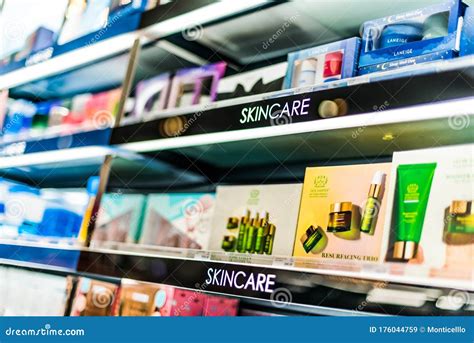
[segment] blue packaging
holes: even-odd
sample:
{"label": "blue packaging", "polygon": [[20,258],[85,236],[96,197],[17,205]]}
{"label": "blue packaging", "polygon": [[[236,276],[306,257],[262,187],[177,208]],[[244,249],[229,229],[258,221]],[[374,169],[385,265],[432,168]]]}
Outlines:
{"label": "blue packaging", "polygon": [[[439,4],[408,12],[365,22],[362,27],[362,45],[358,64],[360,69],[359,74],[367,73],[367,70],[380,70],[383,64],[394,61],[407,60],[403,64],[408,65],[408,60],[424,55],[447,51],[456,52],[456,40],[459,18],[463,15],[466,6],[459,0],[450,0]],[[421,62],[423,58],[419,58],[417,63]],[[449,58],[447,53],[443,58]],[[431,60],[428,56],[427,60]]]}
{"label": "blue packaging", "polygon": [[464,56],[474,54],[474,8],[470,7],[466,9],[464,17],[463,25],[461,33],[460,48],[460,56]]}
{"label": "blue packaging", "polygon": [[359,68],[358,75],[362,75],[377,72],[387,71],[392,70],[411,65],[445,59],[450,59],[456,56],[453,51],[440,51],[442,52],[437,52],[400,60],[385,62],[386,63],[377,64]]}
{"label": "blue packaging", "polygon": [[[361,40],[356,37],[352,38],[311,48],[306,49],[288,54],[288,68],[283,83],[283,89],[307,86],[333,81],[339,79],[343,79],[355,76],[357,71],[357,64],[359,53]],[[309,64],[314,61],[313,67]],[[303,79],[311,81],[303,81]]]}

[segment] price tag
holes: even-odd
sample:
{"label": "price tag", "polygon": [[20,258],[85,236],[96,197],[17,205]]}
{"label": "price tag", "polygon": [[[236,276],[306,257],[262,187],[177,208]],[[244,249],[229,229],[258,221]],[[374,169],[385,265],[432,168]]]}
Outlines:
{"label": "price tag", "polygon": [[275,257],[272,264],[273,266],[286,267],[292,267],[294,266],[294,262],[292,258]]}
{"label": "price tag", "polygon": [[200,251],[195,253],[194,258],[200,260],[207,260],[205,261],[211,260],[211,253],[208,251]]}

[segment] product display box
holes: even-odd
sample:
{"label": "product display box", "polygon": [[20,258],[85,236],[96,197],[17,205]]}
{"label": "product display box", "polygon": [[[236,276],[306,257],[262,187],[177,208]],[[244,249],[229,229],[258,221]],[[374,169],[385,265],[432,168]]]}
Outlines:
{"label": "product display box", "polygon": [[148,196],[146,210],[145,218],[143,222],[142,233],[139,242],[146,245],[154,245],[181,248],[202,249],[207,249],[211,230],[211,224],[215,201],[214,194],[208,193],[176,193],[172,194],[152,194]]}
{"label": "product display box", "polygon": [[239,300],[234,298],[228,298],[219,296],[215,296],[207,295],[203,311],[203,316],[237,316],[238,312],[239,304]]}
{"label": "product display box", "polygon": [[0,267],[0,316],[63,316],[66,310],[70,287],[70,283],[66,277],[31,271],[18,268],[12,268]]}
{"label": "product display box", "polygon": [[206,302],[206,295],[200,292],[179,289],[175,289],[172,308],[171,311],[171,316],[202,316],[204,307]]}
{"label": "product display box", "polygon": [[226,77],[225,77],[219,81],[217,100],[224,100],[265,93],[281,90],[283,81],[287,68],[287,63],[285,62],[276,64],[254,70]]}
{"label": "product display box", "polygon": [[283,85],[283,89],[309,86],[351,77],[356,75],[357,69],[357,63],[359,55],[360,43],[360,39],[355,37],[349,39],[336,42],[295,52],[288,54],[288,66]]}
{"label": "product display box", "polygon": [[391,163],[386,163],[326,167],[311,167],[306,169],[296,235],[293,253],[295,257],[310,257],[330,262],[340,261],[380,262],[381,257],[384,219],[387,205],[385,189],[390,179]]}
{"label": "product display box", "polygon": [[464,56],[474,54],[474,7],[468,7],[465,12],[462,30],[461,34],[460,47],[460,56]]}
{"label": "product display box", "polygon": [[77,290],[73,302],[71,310],[71,316],[110,316],[115,315],[117,298],[119,290],[119,286],[115,284],[84,277],[79,277],[77,284]]}
{"label": "product display box", "polygon": [[149,79],[141,81],[136,85],[135,103],[133,112],[134,117],[141,118],[146,120],[157,115],[159,111],[166,109],[170,85],[170,73],[165,73]]}
{"label": "product display box", "polygon": [[210,250],[277,256],[291,256],[300,201],[302,184],[283,184],[281,185],[222,186],[217,187],[215,215],[213,221],[213,231],[210,244]]}
{"label": "product display box", "polygon": [[95,228],[92,237],[92,241],[97,242],[101,241],[134,243],[138,241],[140,232],[141,224],[144,213],[146,197],[145,195],[137,194],[109,193],[103,195]]}
{"label": "product display box", "polygon": [[120,291],[120,303],[119,316],[170,316],[171,311],[171,307],[173,303],[174,288],[169,286],[147,283],[143,283],[130,280],[122,280]]}
{"label": "product display box", "polygon": [[387,238],[384,250],[387,261],[394,261],[430,267],[433,275],[458,278],[472,278],[474,250],[474,218],[473,195],[474,145],[460,145],[447,147],[400,152],[394,153],[392,171],[393,176],[391,180],[387,197],[389,211],[385,224]]}
{"label": "product display box", "polygon": [[198,104],[206,104],[216,100],[218,85],[220,79],[224,76],[226,68],[226,64],[225,61],[200,67],[178,70],[172,80],[168,104],[168,108],[183,107]]}
{"label": "product display box", "polygon": [[394,61],[398,61],[398,65],[402,66],[439,59],[451,58],[456,50],[456,38],[458,30],[458,22],[464,11],[465,6],[460,0],[452,0],[420,9],[365,22],[362,28],[362,42],[359,61],[359,74],[383,70],[387,70],[390,62],[391,69],[395,67]]}

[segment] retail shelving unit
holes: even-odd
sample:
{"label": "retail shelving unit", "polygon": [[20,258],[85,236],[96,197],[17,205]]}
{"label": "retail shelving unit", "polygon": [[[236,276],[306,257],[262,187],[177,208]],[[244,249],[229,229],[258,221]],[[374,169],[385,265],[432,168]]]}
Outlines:
{"label": "retail shelving unit", "polygon": [[[1,142],[0,175],[42,187],[84,187],[90,175],[101,175],[101,191],[144,192],[194,190],[213,190],[220,184],[302,182],[306,165],[389,161],[394,151],[474,142],[474,58],[466,57],[409,68],[398,71],[334,82],[326,85],[325,89],[315,88],[294,89],[217,102],[207,105],[162,111],[149,121],[118,120],[116,127]],[[337,315],[362,313],[366,314],[463,315],[473,313],[474,304],[449,301],[458,293],[467,294],[474,300],[472,278],[456,282],[446,279],[428,279],[429,270],[416,270],[413,277],[396,275],[397,265],[337,265],[284,257],[252,259],[244,254],[158,248],[121,244],[86,247],[50,242],[3,240],[0,245],[0,263],[49,272],[118,279],[126,278],[239,297],[249,308],[270,309],[275,312]],[[225,59],[233,73],[248,70],[266,63],[284,60],[295,43],[301,46],[315,45],[313,32],[324,27],[327,31],[315,43],[321,43],[353,35],[367,14],[359,13],[349,20],[349,12],[341,12],[339,20],[345,27],[329,29],[324,22],[325,15],[334,13],[334,5],[326,4],[316,14],[313,3],[303,14],[299,3],[292,2],[231,1],[225,5],[211,0],[165,4],[143,14],[138,30],[64,53],[47,61],[0,76],[0,89],[9,88],[12,96],[46,99],[122,86],[122,108],[129,93],[139,79],[164,71]],[[240,123],[241,109],[251,106],[263,106],[307,100],[309,115]],[[273,292],[244,289],[208,282],[210,270],[259,275],[274,281]],[[298,37],[296,43],[283,40],[278,45],[256,50],[262,37],[271,36],[284,19],[296,15],[310,27],[290,27],[292,37]],[[321,120],[314,115],[321,101],[342,98],[349,102],[348,116]],[[232,44],[249,33],[242,22],[257,23],[263,16],[277,18],[252,33],[258,39]],[[373,17],[393,12],[392,8],[385,3],[373,8]],[[182,32],[195,28],[207,34],[190,39]],[[107,77],[95,79],[93,75],[104,70],[114,70]],[[405,2],[407,9],[421,5]],[[175,132],[164,130],[172,122]]]}

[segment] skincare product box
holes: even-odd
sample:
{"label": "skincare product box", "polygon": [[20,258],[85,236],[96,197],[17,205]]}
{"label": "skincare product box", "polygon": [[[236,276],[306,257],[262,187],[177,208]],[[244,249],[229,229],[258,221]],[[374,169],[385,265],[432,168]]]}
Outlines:
{"label": "skincare product box", "polygon": [[234,298],[230,298],[219,296],[215,296],[207,295],[203,311],[203,316],[237,316],[239,305],[239,300]]}
{"label": "skincare product box", "polygon": [[464,56],[474,54],[474,7],[468,7],[465,12],[462,29],[461,35],[460,46],[460,56]]}
{"label": "skincare product box", "polygon": [[0,270],[0,316],[62,316],[65,314],[69,293],[70,285],[66,277],[53,275],[15,268],[2,268]]}
{"label": "skincare product box", "polygon": [[387,196],[389,212],[385,222],[386,245],[384,249],[387,261],[393,261],[429,267],[433,269],[432,273],[457,278],[469,278],[473,276],[474,240],[474,209],[473,205],[474,169],[474,144],[399,152],[393,154],[392,176]]}
{"label": "skincare product box", "polygon": [[379,262],[381,258],[384,219],[387,203],[384,189],[390,180],[391,163],[370,164],[324,167],[311,167],[306,169],[293,255],[297,257],[312,257],[322,261],[341,262],[349,261],[372,262]]}
{"label": "skincare product box", "polygon": [[173,305],[171,311],[171,316],[202,316],[205,303],[206,303],[206,295],[200,292],[196,291],[192,291],[180,289],[175,289],[173,301]]}
{"label": "skincare product box", "polygon": [[134,109],[134,117],[146,120],[152,117],[156,117],[160,111],[166,108],[167,104],[168,96],[170,85],[170,73],[165,73],[149,79],[141,81],[137,84],[136,89]]}
{"label": "skincare product box", "polygon": [[147,201],[145,217],[143,224],[142,233],[139,242],[146,245],[154,245],[179,248],[202,249],[207,249],[211,230],[211,223],[214,210],[215,201],[214,194],[208,193],[175,193],[173,194],[152,194],[148,196]]}
{"label": "skincare product box", "polygon": [[399,66],[403,66],[423,62],[422,55],[431,55],[425,58],[426,61],[452,57],[453,55],[440,53],[447,51],[456,52],[456,39],[458,32],[458,22],[464,11],[465,5],[459,0],[449,0],[439,4],[408,12],[368,21],[363,24],[362,31],[362,42],[359,61],[360,74],[383,70],[387,70],[387,64],[392,62],[391,66],[395,67],[394,61],[398,61]]}
{"label": "skincare product box", "polygon": [[71,312],[71,316],[111,316],[115,315],[117,297],[119,293],[119,286],[115,284],[84,277],[80,277],[78,280],[76,293],[72,305]]}
{"label": "skincare product box", "polygon": [[95,229],[92,236],[92,241],[96,243],[100,241],[131,243],[136,243],[139,237],[142,219],[144,213],[146,196],[139,194],[108,193],[103,195],[101,202]]}
{"label": "skincare product box", "polygon": [[210,244],[210,249],[216,251],[222,251],[264,255],[283,256],[291,256],[301,194],[302,184],[283,184],[281,185],[222,186],[217,187],[216,198],[216,207],[213,222],[213,231]]}
{"label": "skincare product box", "polygon": [[[359,68],[358,75],[363,75],[377,72],[381,72],[393,70],[412,65],[440,60],[452,59],[452,58],[456,57],[456,52],[447,50],[449,51],[442,51],[413,57],[409,58],[392,61],[384,63],[371,65],[364,67]],[[397,77],[401,77],[398,74]]]}
{"label": "skincare product box", "polygon": [[283,62],[277,64],[230,76],[225,77],[219,81],[217,100],[235,99],[241,97],[271,92],[281,90],[283,81],[287,68],[287,62]]}
{"label": "skincare product box", "polygon": [[173,300],[174,289],[172,287],[163,285],[138,282],[131,280],[122,280],[120,291],[120,301],[119,316],[169,316],[171,311]]}
{"label": "skincare product box", "polygon": [[357,71],[357,63],[359,55],[360,42],[360,38],[352,38],[332,43],[299,51],[288,54],[288,66],[286,75],[283,84],[283,89],[299,87],[304,87],[347,78],[355,76]]}
{"label": "skincare product box", "polygon": [[226,65],[225,61],[200,67],[184,69],[177,71],[173,78],[171,86],[168,104],[167,108],[183,107],[198,104],[206,104],[216,100],[219,80],[223,77],[226,69]]}

